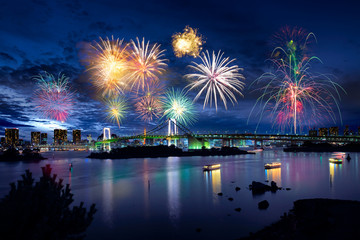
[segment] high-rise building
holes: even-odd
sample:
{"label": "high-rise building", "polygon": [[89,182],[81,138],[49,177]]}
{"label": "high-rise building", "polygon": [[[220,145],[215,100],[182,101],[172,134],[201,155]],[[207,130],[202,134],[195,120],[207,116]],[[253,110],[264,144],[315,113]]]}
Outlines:
{"label": "high-rise building", "polygon": [[318,132],[318,131],[314,129],[310,129],[312,130],[309,130],[309,136],[317,136]]}
{"label": "high-rise building", "polygon": [[40,132],[31,132],[31,144],[34,145],[39,145],[40,143]]}
{"label": "high-rise building", "polygon": [[73,143],[76,144],[80,143],[81,141],[81,130],[73,130]]}
{"label": "high-rise building", "polygon": [[6,144],[13,145],[18,145],[19,143],[19,129],[17,128],[6,128],[5,131],[5,140]]}
{"label": "high-rise building", "polygon": [[332,136],[338,136],[339,134],[339,127],[330,127],[329,130],[329,135]]}
{"label": "high-rise building", "polygon": [[319,128],[319,136],[328,136],[328,129],[326,128]]}
{"label": "high-rise building", "polygon": [[40,141],[42,145],[46,145],[47,143],[47,133],[41,133],[41,137],[40,138],[41,140]]}
{"label": "high-rise building", "polygon": [[67,141],[67,130],[65,129],[54,129],[54,144],[65,144]]}

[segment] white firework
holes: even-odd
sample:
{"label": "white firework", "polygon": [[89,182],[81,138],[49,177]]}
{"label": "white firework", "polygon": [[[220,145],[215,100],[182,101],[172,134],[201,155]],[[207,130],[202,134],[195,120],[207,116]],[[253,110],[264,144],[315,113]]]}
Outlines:
{"label": "white firework", "polygon": [[223,58],[223,54],[220,50],[216,55],[214,50],[211,57],[208,51],[201,54],[200,58],[203,62],[199,64],[195,62],[188,66],[197,72],[195,73],[188,74],[184,76],[192,82],[187,85],[188,91],[198,88],[201,88],[194,99],[195,102],[205,91],[205,98],[203,108],[210,103],[211,108],[213,101],[217,111],[217,101],[219,97],[222,100],[226,110],[227,108],[227,99],[229,99],[233,105],[237,103],[236,94],[243,96],[242,91],[245,84],[241,80],[245,79],[243,75],[238,72],[244,70],[235,65],[229,66],[235,59],[229,60],[229,57]]}

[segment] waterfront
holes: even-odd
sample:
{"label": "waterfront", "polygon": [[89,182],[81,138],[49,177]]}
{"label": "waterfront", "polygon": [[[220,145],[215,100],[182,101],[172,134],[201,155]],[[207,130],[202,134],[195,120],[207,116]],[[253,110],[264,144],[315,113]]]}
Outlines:
{"label": "waterfront", "polygon": [[[9,191],[9,182],[18,180],[25,169],[31,169],[35,178],[39,178],[41,171],[40,167],[50,162],[54,172],[66,183],[70,183],[74,194],[75,204],[83,200],[87,206],[95,202],[98,211],[93,222],[87,231],[88,239],[113,239],[115,235],[123,239],[145,239],[149,238],[162,239],[234,239],[246,235],[251,231],[255,231],[278,220],[280,216],[291,208],[295,199],[320,197],[341,199],[360,200],[360,181],[358,161],[360,154],[352,153],[352,160],[346,161],[341,165],[328,164],[329,153],[285,153],[279,149],[250,155],[244,155],[221,157],[181,157],[109,160],[86,159],[87,152],[55,152],[53,160],[52,152],[43,154],[50,159],[36,163],[0,163],[0,191],[1,197]],[[253,180],[262,182],[274,180],[280,187],[291,187],[290,191],[285,190],[254,196],[247,188]],[[206,174],[202,170],[203,164],[222,163],[221,169]],[[281,169],[264,170],[263,164],[279,160],[282,164]],[[269,201],[270,207],[266,210],[258,210],[257,203],[265,199]],[[68,169],[69,163],[73,163],[74,169],[70,173]],[[224,192],[224,197],[217,196],[217,192]],[[238,207],[243,208],[239,213],[233,210]],[[240,191],[235,191],[236,186],[242,187]],[[232,197],[235,201],[229,201],[227,197]],[[197,232],[198,227],[201,231]]]}

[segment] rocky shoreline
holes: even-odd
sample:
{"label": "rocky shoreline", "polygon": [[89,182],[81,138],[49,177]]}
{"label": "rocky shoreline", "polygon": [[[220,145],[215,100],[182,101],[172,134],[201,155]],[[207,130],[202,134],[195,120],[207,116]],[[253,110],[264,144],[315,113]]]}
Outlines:
{"label": "rocky shoreline", "polygon": [[358,201],[326,199],[303,199],[295,201],[293,209],[283,215],[279,221],[255,233],[250,233],[250,236],[241,239],[246,240],[265,239],[267,240],[296,239],[360,239],[360,202]]}
{"label": "rocky shoreline", "polygon": [[214,149],[216,148],[208,149],[204,149],[192,151],[185,152],[180,149],[173,146],[167,146],[161,145],[159,146],[149,146],[133,147],[129,146],[124,148],[118,148],[114,149],[109,152],[92,152],[87,158],[106,159],[117,159],[140,158],[149,158],[166,157],[175,156],[179,157],[188,156],[227,156],[231,155],[252,154],[256,153],[250,153],[246,151],[239,149],[235,147],[224,147],[220,149]]}

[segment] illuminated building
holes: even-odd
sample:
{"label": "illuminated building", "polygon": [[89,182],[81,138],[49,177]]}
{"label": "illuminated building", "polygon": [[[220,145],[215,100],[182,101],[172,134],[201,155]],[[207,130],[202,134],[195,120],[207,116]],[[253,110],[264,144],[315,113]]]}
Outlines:
{"label": "illuminated building", "polygon": [[46,145],[47,143],[47,133],[41,133],[41,138],[40,136],[41,141],[40,141],[42,145]]}
{"label": "illuminated building", "polygon": [[338,136],[339,134],[339,127],[330,127],[329,130],[329,135],[332,136]]}
{"label": "illuminated building", "polygon": [[55,129],[54,132],[54,144],[63,144],[67,142],[67,130],[63,129]]}
{"label": "illuminated building", "polygon": [[350,126],[346,125],[344,131],[344,136],[346,136],[350,135],[349,127]]}
{"label": "illuminated building", "polygon": [[73,143],[76,144],[80,143],[81,141],[81,130],[73,130]]}
{"label": "illuminated building", "polygon": [[319,128],[319,136],[328,136],[328,129],[326,128]]}
{"label": "illuminated building", "polygon": [[318,135],[318,131],[314,129],[310,129],[312,130],[309,130],[309,136],[317,136]]}
{"label": "illuminated building", "polygon": [[40,143],[40,132],[31,132],[31,144],[34,145],[39,145]]}
{"label": "illuminated building", "polygon": [[18,145],[19,143],[19,129],[17,128],[6,128],[5,131],[5,140],[6,144],[11,145]]}

